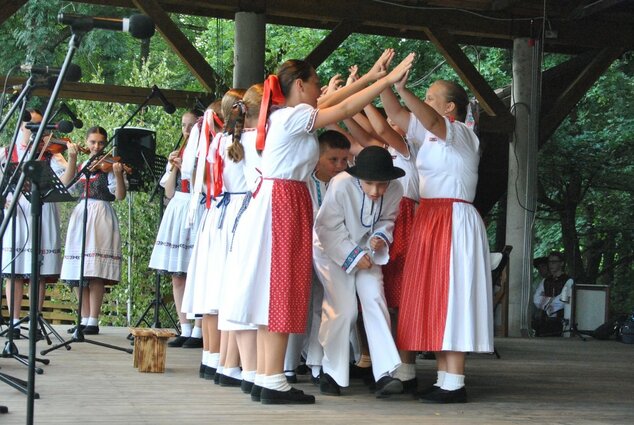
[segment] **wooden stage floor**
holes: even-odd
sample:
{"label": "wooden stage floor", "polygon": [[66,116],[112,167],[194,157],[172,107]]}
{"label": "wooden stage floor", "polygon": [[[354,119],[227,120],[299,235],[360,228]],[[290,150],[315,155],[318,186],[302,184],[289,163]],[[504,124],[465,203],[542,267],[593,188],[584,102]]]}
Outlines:
{"label": "wooden stage floor", "polygon": [[[502,359],[489,355],[469,355],[467,367],[467,386],[470,403],[461,405],[425,405],[403,395],[378,401],[361,383],[354,382],[341,397],[321,396],[306,376],[300,376],[299,388],[317,396],[317,404],[307,406],[266,406],[255,403],[237,389],[219,387],[197,377],[200,354],[198,349],[168,348],[166,373],[161,374],[138,373],[133,367],[130,354],[86,343],[74,343],[71,350],[59,349],[48,354],[49,365],[43,366],[44,374],[36,376],[35,388],[41,398],[35,401],[35,424],[42,424],[283,424],[417,424],[424,423],[447,424],[628,424],[634,417],[634,346],[614,341],[581,340],[576,338],[506,339],[495,340]],[[0,415],[0,424],[5,425],[26,423],[26,396],[0,381],[0,404],[9,407],[9,413]],[[102,333],[92,339],[123,347],[129,347],[126,328],[102,328]],[[27,377],[26,367],[12,359],[0,358],[0,371],[22,379]],[[418,360],[418,378],[426,385],[435,377],[433,360]],[[28,353],[28,342],[21,340],[16,343],[22,355]],[[38,352],[49,347],[43,342],[38,342]],[[65,328],[58,327],[66,338]]]}

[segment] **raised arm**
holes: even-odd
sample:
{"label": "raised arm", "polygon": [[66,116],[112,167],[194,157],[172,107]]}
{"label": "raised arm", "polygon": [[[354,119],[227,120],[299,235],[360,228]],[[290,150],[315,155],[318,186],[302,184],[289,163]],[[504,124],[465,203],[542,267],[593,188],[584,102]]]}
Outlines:
{"label": "raised arm", "polygon": [[339,103],[356,93],[360,91],[369,84],[385,76],[387,72],[387,68],[394,55],[393,49],[386,49],[368,72],[361,77],[349,84],[337,90],[332,91],[323,96],[318,99],[318,107],[321,109],[330,107]]}
{"label": "raised arm", "polygon": [[378,136],[398,152],[405,157],[409,157],[409,147],[401,135],[390,126],[384,117],[374,105],[370,104],[363,108],[369,122]]}
{"label": "raised arm", "polygon": [[[331,107],[320,109],[315,119],[314,128],[320,128],[329,124],[338,122],[353,115],[361,110],[384,90],[404,77],[412,65],[415,55],[411,53],[386,76],[380,79],[370,86],[350,96],[340,103]],[[334,93],[343,91],[347,88],[343,88]],[[361,77],[358,81],[362,81]]]}
{"label": "raised arm", "polygon": [[384,143],[380,140],[369,133],[354,119],[347,119],[343,121],[350,133],[358,142],[362,147],[366,147],[375,145],[383,147]]}
{"label": "raised arm", "polygon": [[388,88],[381,93],[380,98],[387,115],[396,125],[406,132],[409,126],[410,114],[401,104],[391,88]]}
{"label": "raised arm", "polygon": [[430,106],[421,100],[405,87],[405,83],[408,77],[407,73],[403,78],[396,83],[396,89],[406,105],[420,122],[426,130],[443,140],[445,140],[447,131],[445,118]]}

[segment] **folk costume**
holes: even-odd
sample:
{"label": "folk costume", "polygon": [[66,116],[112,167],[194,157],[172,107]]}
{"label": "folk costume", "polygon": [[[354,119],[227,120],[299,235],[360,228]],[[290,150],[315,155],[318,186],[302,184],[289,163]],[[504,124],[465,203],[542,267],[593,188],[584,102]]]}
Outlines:
{"label": "folk costume", "polygon": [[[192,254],[199,221],[205,208],[203,202],[198,202],[198,208],[193,225],[186,226],[191,196],[190,191],[190,180],[183,179],[179,169],[172,169],[173,165],[167,164],[166,171],[160,181],[161,186],[164,187],[171,173],[177,173],[174,196],[170,200],[163,214],[150,260],[149,267],[158,270],[163,273],[184,276],[187,272],[190,259]],[[183,158],[183,151],[179,157]]]}
{"label": "folk costume", "polygon": [[403,196],[399,205],[399,210],[395,221],[394,236],[394,242],[390,248],[390,261],[383,268],[385,297],[389,308],[398,308],[400,303],[402,278],[406,255],[411,235],[415,212],[418,205],[418,193],[419,179],[415,161],[415,151],[410,142],[407,143],[410,154],[405,156],[392,147],[387,148],[393,159],[394,165],[404,170],[406,174],[397,180],[403,186]]}
{"label": "folk costume", "polygon": [[[3,236],[2,269],[2,278],[9,278],[11,274],[12,262],[15,268],[15,277],[19,279],[29,279],[31,274],[31,264],[32,252],[31,241],[32,235],[31,230],[31,204],[25,196],[20,196],[15,211],[15,243],[12,236],[14,221],[12,216]],[[40,277],[47,282],[56,282],[59,278],[61,266],[61,249],[60,222],[58,208],[56,203],[43,203],[42,208],[41,224],[40,269]],[[0,150],[0,163],[11,162],[17,164],[22,157],[28,153],[25,146],[18,142],[10,155],[6,148]],[[51,167],[57,176],[61,176],[65,170],[67,163],[61,154],[52,154],[45,153],[43,158]],[[8,201],[10,201],[13,194],[9,194]],[[18,136],[18,140],[22,139],[21,132]],[[15,253],[12,252],[15,246]]]}
{"label": "folk costume", "polygon": [[[270,332],[304,333],[306,326],[312,269],[312,221],[313,215],[311,199],[305,182],[314,169],[319,156],[319,149],[313,126],[318,110],[306,104],[300,104],[294,107],[285,107],[272,112],[269,118],[265,147],[262,153],[262,177],[253,189],[253,197],[241,218],[235,234],[234,248],[239,250],[241,256],[230,256],[228,267],[232,271],[235,284],[232,288],[235,295],[234,301],[227,306],[227,319],[235,322],[269,326]],[[261,150],[263,139],[257,147]]]}
{"label": "folk costume", "polygon": [[[389,182],[387,190],[379,201],[371,201],[362,189],[360,179],[350,174],[357,175],[362,166],[361,155],[371,147],[364,150],[357,159],[357,165],[333,178],[315,222],[316,241],[314,247],[315,268],[324,287],[324,296],[319,340],[324,349],[323,371],[334,379],[339,386],[349,386],[349,345],[351,329],[355,326],[358,312],[357,294],[360,302],[372,360],[373,373],[376,380],[395,371],[401,362],[390,329],[390,320],[384,293],[381,265],[387,264],[389,257],[389,245],[393,240],[394,223],[402,195],[402,186],[396,181]],[[365,255],[369,255],[373,263],[371,269],[357,269],[356,265]],[[369,242],[374,236],[384,240],[385,246],[375,252],[370,248]],[[401,173],[382,180],[389,180],[404,175],[403,169],[396,169]],[[390,162],[389,154],[382,148],[376,148],[384,152]]]}
{"label": "folk costume", "polygon": [[407,137],[418,150],[416,163],[420,179],[420,204],[415,217],[413,232],[408,250],[402,284],[402,299],[399,311],[397,344],[401,350],[420,351],[493,352],[492,295],[489,249],[486,230],[478,211],[472,206],[478,177],[479,141],[476,135],[462,123],[445,118],[447,130],[446,139],[442,140],[424,128],[413,113],[410,117]]}
{"label": "folk costume", "polygon": [[[90,278],[97,278],[104,279],[105,284],[113,285],[119,282],[121,274],[121,243],[118,218],[111,204],[115,199],[115,195],[117,183],[113,172],[106,173],[98,171],[90,174],[88,181],[85,174],[68,190],[74,195],[80,197],[80,201],[75,207],[70,217],[65,246],[65,250],[60,279],[73,286],[79,286],[84,212],[84,198],[88,196],[84,265],[83,275],[85,279],[82,286],[86,286]],[[124,173],[124,179],[127,187],[127,181]]]}

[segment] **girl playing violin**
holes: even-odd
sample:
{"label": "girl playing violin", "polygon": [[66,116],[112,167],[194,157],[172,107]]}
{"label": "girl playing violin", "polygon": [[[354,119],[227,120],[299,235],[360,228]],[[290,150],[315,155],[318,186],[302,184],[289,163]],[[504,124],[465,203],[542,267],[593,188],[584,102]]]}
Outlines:
{"label": "girl playing violin", "polygon": [[[120,280],[121,260],[121,244],[118,219],[111,205],[112,201],[124,199],[126,195],[127,181],[125,177],[123,164],[114,161],[111,172],[96,170],[83,175],[77,183],[69,189],[83,200],[73,209],[69,224],[61,273],[61,279],[72,286],[82,288],[81,325],[84,334],[99,334],[98,321],[106,285],[116,284]],[[102,152],[107,140],[107,131],[101,127],[96,126],[90,128],[87,133],[86,144],[92,157]],[[87,208],[87,220],[85,232],[84,278],[80,286],[80,271],[85,197],[88,197]],[[69,156],[69,168],[74,168],[76,163],[76,157]]]}
{"label": "girl playing violin", "polygon": [[[31,249],[30,214],[31,203],[24,197],[20,197],[17,206],[15,220],[15,242],[12,230],[14,223],[10,222],[3,237],[2,266],[2,277],[10,279],[13,261],[15,285],[7,284],[7,300],[13,299],[13,303],[9,302],[9,307],[13,306],[11,314],[14,323],[19,322],[20,310],[24,290],[23,285],[29,281],[31,270]],[[57,282],[60,273],[61,261],[61,248],[59,215],[56,203],[44,203],[42,207],[42,213],[40,263],[40,287],[38,311],[41,311],[44,300],[46,282]],[[13,151],[9,153],[6,148],[0,149],[0,163],[6,161],[16,163],[27,153],[32,132],[23,125]],[[75,173],[74,168],[67,167],[67,162],[60,153],[45,152],[40,159],[47,161],[55,173],[59,176],[62,183],[67,184]],[[40,123],[42,119],[41,111],[30,109],[31,123]],[[67,144],[69,159],[77,154],[77,147],[72,143]],[[20,338],[20,330],[17,326],[11,330],[14,339]]]}

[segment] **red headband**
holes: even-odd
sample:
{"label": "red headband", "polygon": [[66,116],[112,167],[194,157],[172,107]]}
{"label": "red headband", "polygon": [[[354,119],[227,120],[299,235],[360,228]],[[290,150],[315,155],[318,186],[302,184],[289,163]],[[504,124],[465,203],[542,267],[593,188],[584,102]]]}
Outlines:
{"label": "red headband", "polygon": [[276,75],[270,75],[264,82],[263,94],[258,121],[256,141],[256,149],[260,151],[264,150],[266,135],[266,125],[268,118],[270,107],[272,105],[283,105],[285,102],[285,98],[281,90],[278,79]]}

